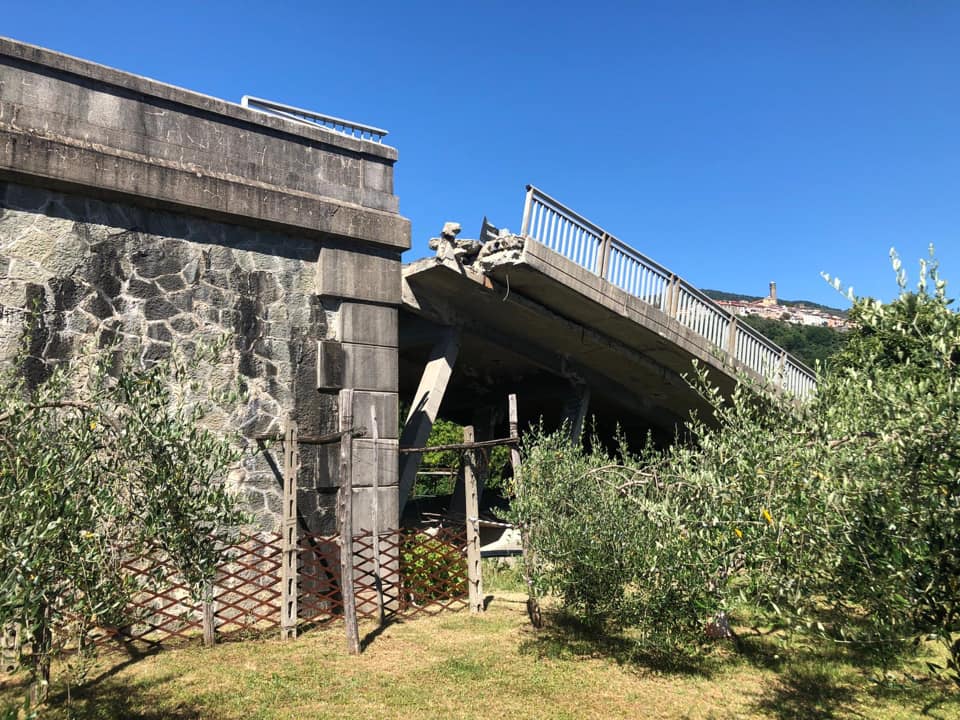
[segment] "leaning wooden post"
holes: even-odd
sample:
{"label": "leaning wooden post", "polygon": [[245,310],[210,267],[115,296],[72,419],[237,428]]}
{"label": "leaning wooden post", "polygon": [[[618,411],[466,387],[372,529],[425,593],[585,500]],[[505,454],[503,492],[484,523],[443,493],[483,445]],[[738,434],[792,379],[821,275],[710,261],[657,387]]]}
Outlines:
{"label": "leaning wooden post", "polygon": [[348,653],[355,655],[359,654],[360,650],[354,578],[353,517],[352,501],[353,489],[353,452],[352,448],[353,410],[353,389],[345,389],[340,392],[340,426],[343,433],[340,442],[340,483],[338,503],[338,519],[340,542],[341,586]]}
{"label": "leaning wooden post", "polygon": [[282,528],[282,599],[281,622],[281,640],[296,639],[298,614],[298,531],[297,508],[297,472],[299,464],[298,431],[296,422],[290,417],[285,426],[283,453],[283,499],[281,524]]}
{"label": "leaning wooden post", "polygon": [[[521,543],[524,577],[528,592],[527,609],[529,618],[533,627],[542,627],[542,618],[538,600],[533,587],[531,570],[534,562],[533,554],[529,542],[529,532],[527,528],[521,527]],[[515,441],[511,446],[511,462],[514,478],[513,482],[515,489],[520,481],[521,463],[518,441],[519,437],[517,398],[515,394],[509,394],[508,399],[508,416],[510,437]]]}
{"label": "leaning wooden post", "polygon": [[[479,529],[479,510],[475,450],[469,449],[464,452],[464,486],[467,548],[468,600],[471,614],[484,612],[483,601],[482,574]],[[475,441],[474,426],[465,426],[463,430],[463,442],[469,444]]]}

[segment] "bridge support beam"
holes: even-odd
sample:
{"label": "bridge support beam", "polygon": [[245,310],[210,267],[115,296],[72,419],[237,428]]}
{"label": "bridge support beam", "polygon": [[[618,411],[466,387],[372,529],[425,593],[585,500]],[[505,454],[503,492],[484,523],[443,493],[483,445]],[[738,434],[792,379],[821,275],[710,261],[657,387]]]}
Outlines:
{"label": "bridge support beam", "polygon": [[[400,438],[400,447],[424,447],[427,441],[435,421],[454,367],[460,347],[460,328],[448,326],[444,330],[442,335],[433,347],[421,378]],[[412,492],[421,460],[421,453],[410,453],[401,455],[398,505],[401,516],[407,501]]]}
{"label": "bridge support beam", "polygon": [[590,387],[584,383],[572,384],[572,393],[564,406],[564,419],[570,431],[570,437],[573,442],[579,442],[582,436],[585,422],[589,408],[590,398]]}

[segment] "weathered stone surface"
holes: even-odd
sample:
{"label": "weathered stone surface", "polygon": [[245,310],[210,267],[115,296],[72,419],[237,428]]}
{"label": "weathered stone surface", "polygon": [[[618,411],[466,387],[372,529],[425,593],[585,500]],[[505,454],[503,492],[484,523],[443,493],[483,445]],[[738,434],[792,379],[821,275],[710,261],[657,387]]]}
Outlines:
{"label": "weathered stone surface", "polygon": [[354,454],[353,481],[355,487],[368,487],[373,485],[375,476],[380,487],[398,484],[398,440],[375,440],[368,438],[354,439]]}
{"label": "weathered stone surface", "polygon": [[317,281],[317,291],[319,295],[370,301],[396,305],[400,304],[400,257],[395,251],[377,250],[364,254],[353,252],[342,244],[327,243],[322,247],[319,259]]}
{"label": "weathered stone surface", "polygon": [[394,307],[367,303],[343,302],[340,307],[338,338],[344,342],[377,345],[387,347],[398,347],[398,310]]}
{"label": "weathered stone surface", "polygon": [[316,387],[320,389],[340,389],[344,387],[345,375],[345,356],[342,343],[334,340],[319,341],[317,353],[317,368]]}
{"label": "weathered stone surface", "polygon": [[[281,225],[298,232],[326,233],[405,248],[409,246],[409,223],[397,214],[397,199],[392,190],[392,168],[397,152],[388,146],[258,112],[5,39],[0,39],[0,64],[5,81],[0,87],[0,167],[106,192],[147,198],[153,202],[192,208],[235,222]],[[157,234],[176,234],[175,220],[167,218],[168,226]],[[26,196],[20,209],[39,210]]]}
{"label": "weathered stone surface", "polygon": [[396,393],[386,392],[354,391],[354,417],[356,422],[369,428],[372,436],[371,408],[375,408],[379,437],[386,439],[395,439],[399,436],[398,397]]}
{"label": "weathered stone surface", "polygon": [[[383,487],[395,486],[399,483],[398,470],[398,441],[394,439],[383,439],[375,441],[369,437],[369,432],[367,437],[355,439],[353,443],[353,481],[355,487],[368,487],[373,485],[375,473],[379,485]],[[309,474],[309,486],[320,488],[335,488],[340,486],[340,454],[339,445],[335,443],[312,449],[308,453],[301,452],[301,461]]]}
{"label": "weathered stone surface", "polygon": [[344,343],[345,365],[345,387],[371,391],[396,392],[398,388],[398,355],[394,348],[348,343]]}
{"label": "weathered stone surface", "polygon": [[[36,192],[10,192],[12,185],[0,183],[0,195],[19,197],[26,204],[44,208],[56,205],[62,218],[43,218],[52,243],[79,244],[77,226],[90,230],[79,235],[111,238],[82,248],[75,273],[64,276],[52,275],[39,265],[40,284],[0,276],[0,301],[5,307],[0,325],[0,363],[12,358],[27,321],[24,309],[36,302],[45,313],[31,335],[35,357],[67,357],[90,337],[102,348],[117,342],[140,344],[139,355],[147,361],[167,356],[175,339],[183,347],[193,347],[197,341],[228,331],[235,332],[235,344],[224,353],[217,376],[207,379],[212,387],[226,387],[238,374],[246,377],[251,396],[247,404],[213,415],[210,421],[226,432],[241,427],[249,434],[280,428],[282,418],[292,410],[305,434],[321,434],[337,430],[337,395],[317,392],[317,343],[328,335],[327,312],[312,291],[316,269],[303,240],[271,233],[259,234],[251,241],[248,232],[235,234],[247,239],[247,245],[273,249],[277,273],[242,269],[259,264],[242,260],[256,251],[186,241],[180,238],[104,226],[105,220],[122,218],[139,227],[177,227],[178,223],[162,219],[166,213],[135,208],[110,209],[110,203],[49,193],[46,201]],[[37,224],[37,214],[5,206],[0,230],[0,261],[4,267],[31,260],[31,248],[12,241]],[[250,496],[261,519],[273,517],[281,486],[267,483]],[[194,219],[195,236],[227,238],[236,235],[209,221]],[[313,487],[330,485],[329,473],[321,474],[319,466],[305,463],[302,482]],[[49,371],[45,364],[31,361],[25,371],[38,383]],[[270,477],[268,463],[247,473],[247,477]],[[84,215],[69,215],[66,208],[81,209]]]}
{"label": "weathered stone surface", "polygon": [[[397,528],[399,524],[398,497],[396,486],[379,488],[378,496],[379,514],[378,531],[383,532]],[[373,530],[373,489],[368,487],[355,489],[353,500],[353,525],[356,532]]]}

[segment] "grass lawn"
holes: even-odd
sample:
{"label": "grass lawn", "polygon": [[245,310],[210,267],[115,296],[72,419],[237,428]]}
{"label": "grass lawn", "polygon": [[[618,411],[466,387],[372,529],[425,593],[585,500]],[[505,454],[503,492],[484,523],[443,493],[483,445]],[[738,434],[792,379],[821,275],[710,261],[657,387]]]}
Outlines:
{"label": "grass lawn", "polygon": [[[70,709],[66,709],[64,687],[55,683],[51,706],[41,717],[153,719],[392,718],[478,718],[506,720],[545,718],[960,718],[958,698],[935,704],[926,716],[920,713],[924,705],[942,698],[949,688],[928,680],[919,660],[910,674],[901,673],[884,687],[838,649],[781,648],[761,639],[746,639],[738,651],[722,643],[698,666],[669,668],[636,659],[626,644],[599,645],[558,623],[536,632],[527,625],[523,594],[497,591],[484,616],[472,617],[466,611],[394,624],[377,633],[372,625],[360,626],[367,645],[359,658],[345,654],[342,625],[310,632],[289,643],[268,639],[223,643],[209,650],[193,645],[135,658],[115,653],[100,656],[85,687],[73,689]],[[0,687],[0,709],[24,694],[23,679],[15,676]]]}

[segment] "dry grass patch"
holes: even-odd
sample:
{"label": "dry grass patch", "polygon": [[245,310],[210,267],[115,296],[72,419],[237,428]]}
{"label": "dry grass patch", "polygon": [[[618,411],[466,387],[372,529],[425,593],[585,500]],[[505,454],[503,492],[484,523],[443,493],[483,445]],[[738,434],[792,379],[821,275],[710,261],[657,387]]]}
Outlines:
{"label": "dry grass patch", "polygon": [[[921,718],[920,707],[938,695],[930,683],[914,683],[880,693],[857,668],[831,656],[820,661],[807,656],[774,662],[762,647],[748,647],[743,655],[721,650],[697,668],[670,668],[631,657],[625,646],[594,644],[559,624],[538,633],[527,626],[522,595],[499,593],[481,618],[457,612],[391,625],[373,636],[361,657],[347,656],[341,626],[312,631],[287,644],[272,639],[225,643],[208,650],[193,645],[134,659],[111,653],[99,659],[87,687],[75,691],[68,711],[62,686],[54,689],[54,702],[45,715],[54,718],[229,720],[297,718],[502,718],[510,720],[584,718]],[[0,707],[23,692],[15,680],[0,689]],[[960,717],[956,703],[935,707],[933,717]],[[373,634],[374,626],[364,625],[361,634]]]}

